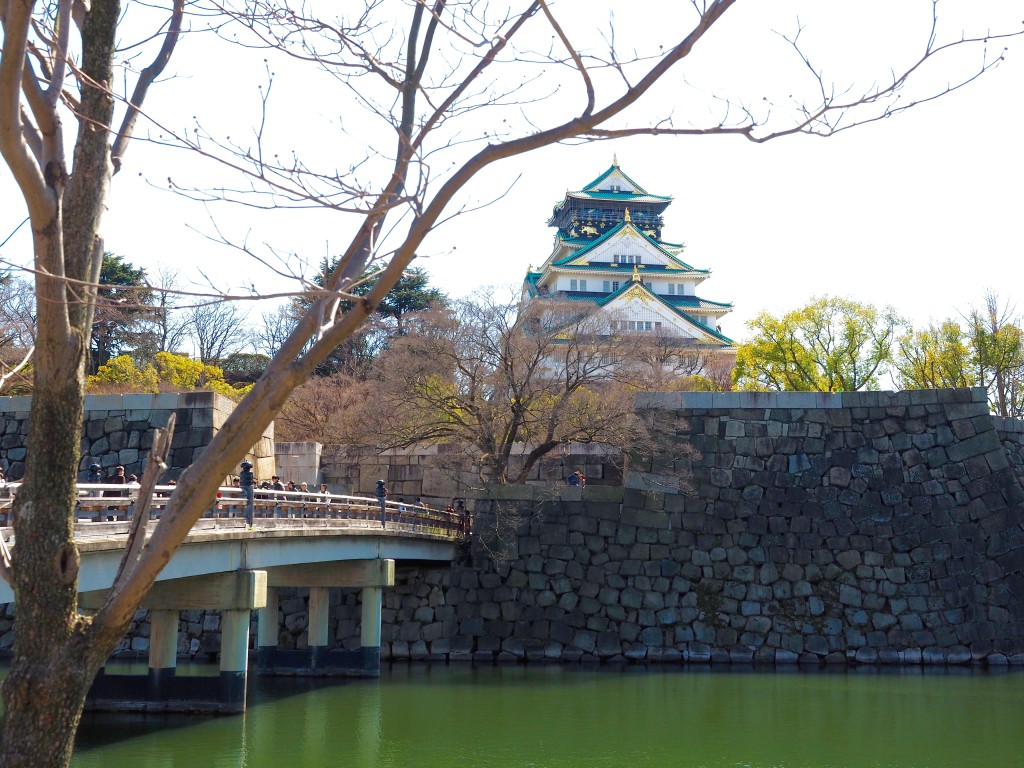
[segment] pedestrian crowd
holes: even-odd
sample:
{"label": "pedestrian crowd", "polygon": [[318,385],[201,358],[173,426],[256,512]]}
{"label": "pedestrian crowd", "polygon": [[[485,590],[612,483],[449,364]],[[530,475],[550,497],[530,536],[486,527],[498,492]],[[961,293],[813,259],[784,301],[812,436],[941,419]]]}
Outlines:
{"label": "pedestrian crowd", "polygon": [[[229,486],[239,490],[245,502],[244,514],[248,528],[253,529],[256,500],[288,501],[291,494],[311,494],[313,502],[329,504],[333,501],[327,483],[313,484],[284,480],[276,473],[268,480],[257,481],[251,461],[242,461],[239,474],[230,476]],[[91,485],[121,485],[133,490],[141,487],[137,475],[126,475],[124,466],[116,465],[105,477],[100,464],[93,463],[88,466],[87,482]],[[462,499],[452,499],[443,510],[457,520],[460,527],[468,532],[470,525],[470,517]],[[432,510],[431,506],[418,496],[410,503],[400,496],[392,502],[398,513],[414,510]],[[382,527],[386,525],[388,490],[383,480],[377,480],[375,490],[375,496],[380,505]],[[125,492],[121,489],[88,491],[90,496],[103,497],[121,497]],[[156,495],[162,497],[170,496],[169,490],[159,490]],[[581,483],[582,473],[576,473],[576,485]],[[161,485],[176,485],[176,480],[171,479]],[[317,490],[311,491],[311,485],[317,485]],[[218,502],[223,497],[217,492]],[[303,497],[290,497],[298,501]]]}

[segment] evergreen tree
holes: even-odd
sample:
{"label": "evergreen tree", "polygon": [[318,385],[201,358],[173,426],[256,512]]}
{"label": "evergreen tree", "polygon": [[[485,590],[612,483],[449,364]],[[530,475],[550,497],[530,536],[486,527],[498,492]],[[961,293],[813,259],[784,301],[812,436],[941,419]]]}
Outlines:
{"label": "evergreen tree", "polygon": [[91,334],[90,353],[91,358],[90,372],[94,373],[113,358],[133,351],[144,342],[139,333],[141,324],[155,315],[154,294],[145,279],[145,271],[128,262],[121,256],[104,252]]}
{"label": "evergreen tree", "polygon": [[[405,270],[394,286],[376,308],[373,319],[367,322],[360,331],[334,350],[318,368],[318,374],[328,375],[344,372],[364,376],[376,358],[394,338],[405,335],[410,330],[410,318],[420,312],[445,306],[449,300],[443,292],[429,285],[429,277],[425,270],[417,267]],[[349,292],[357,296],[365,296],[372,290],[384,269],[384,265],[376,265],[366,269],[356,284]],[[323,276],[336,266],[324,258],[320,272],[313,280],[319,287],[323,285]],[[352,301],[344,301],[340,312],[347,312],[352,306]],[[298,302],[303,308],[312,302],[306,298],[300,298]]]}

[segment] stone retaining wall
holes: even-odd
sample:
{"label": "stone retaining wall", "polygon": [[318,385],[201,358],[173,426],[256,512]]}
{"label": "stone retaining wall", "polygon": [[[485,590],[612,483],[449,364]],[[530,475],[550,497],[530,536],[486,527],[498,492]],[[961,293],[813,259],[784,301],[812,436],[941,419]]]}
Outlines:
{"label": "stone retaining wall", "polygon": [[[373,495],[376,479],[385,479],[392,497],[420,498],[442,505],[452,499],[474,494],[482,484],[475,470],[474,454],[463,446],[447,445],[426,446],[380,453],[341,445],[321,446],[320,461],[320,478],[334,490],[344,493]],[[572,443],[564,452],[558,451],[541,460],[530,472],[527,482],[531,484],[556,484],[577,469],[583,471],[590,485],[620,486],[622,482],[621,456],[605,447]],[[296,446],[315,446],[319,444],[279,444],[278,465],[285,466],[284,453],[298,453]],[[520,457],[526,448],[517,445],[518,450],[511,463],[513,471],[522,466]]]}
{"label": "stone retaining wall", "polygon": [[[385,591],[382,657],[396,659],[550,660],[853,663],[1024,663],[1024,497],[1020,473],[1024,428],[989,416],[984,391],[963,389],[925,392],[767,395],[689,393],[648,396],[640,404],[702,454],[688,460],[669,453],[632,466],[624,487],[575,489],[557,484],[497,488],[491,499],[475,501],[474,535],[462,560],[448,569],[397,568],[397,586]],[[331,636],[337,648],[358,646],[359,605],[356,591],[332,591]],[[299,589],[281,601],[281,647],[305,646],[305,594]],[[208,617],[182,617],[199,651],[217,646],[202,630]],[[677,491],[690,483],[693,496]]]}
{"label": "stone retaining wall", "polygon": [[[992,419],[982,389],[921,392],[765,395],[689,393],[651,396],[640,402],[702,453],[699,459],[684,461],[667,455],[633,467],[624,490],[588,488],[577,501],[566,488],[507,489],[514,497],[477,503],[476,537],[466,562],[449,570],[401,571],[401,583],[385,595],[384,655],[394,658],[559,659],[905,663],[1024,662],[1024,538],[1020,460],[1024,431],[1018,423]],[[356,636],[358,610],[354,594],[340,598],[335,621],[338,643],[351,643]],[[687,475],[697,492],[690,497],[671,491]]]}
{"label": "stone retaining wall", "polygon": [[[90,395],[86,397],[78,480],[85,481],[89,464],[95,462],[101,464],[105,475],[115,465],[123,465],[127,475],[135,474],[141,477],[144,459],[152,443],[153,429],[165,427],[171,413],[176,413],[176,425],[166,479],[175,478],[195,460],[236,405],[227,398],[212,392],[178,393],[111,395]],[[23,477],[31,398],[26,396],[0,398],[0,462],[11,480]],[[271,423],[260,442],[250,450],[249,457],[255,464],[258,477],[269,477],[274,471],[273,425]]]}

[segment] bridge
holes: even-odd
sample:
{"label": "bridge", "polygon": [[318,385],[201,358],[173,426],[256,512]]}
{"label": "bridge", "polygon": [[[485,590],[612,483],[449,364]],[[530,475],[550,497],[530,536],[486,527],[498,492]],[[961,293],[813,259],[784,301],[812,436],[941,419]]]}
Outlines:
{"label": "bridge", "polygon": [[[254,523],[250,528],[244,517],[244,501],[238,488],[225,487],[194,527],[140,606],[150,611],[150,645],[148,675],[99,674],[86,704],[92,710],[182,711],[236,712],[244,710],[249,665],[251,611],[259,610],[255,659],[260,674],[379,675],[381,612],[384,588],[394,585],[395,568],[405,562],[452,562],[459,542],[469,531],[464,513],[391,500],[382,505],[375,499],[322,493],[272,492],[256,500]],[[136,501],[133,486],[84,486],[80,486],[76,543],[80,552],[79,603],[82,612],[99,609],[111,587],[123,556]],[[212,610],[221,612],[220,674],[217,678],[176,675],[179,616],[181,610]],[[329,590],[333,587],[358,588],[361,594],[360,650],[344,651],[328,649]],[[287,587],[308,587],[308,650],[278,650],[279,619],[278,590]],[[154,528],[173,486],[157,486],[149,529]],[[0,582],[0,604],[14,600],[10,585]],[[0,529],[9,548],[18,546],[11,527]],[[0,513],[7,515],[12,500],[6,498]]]}

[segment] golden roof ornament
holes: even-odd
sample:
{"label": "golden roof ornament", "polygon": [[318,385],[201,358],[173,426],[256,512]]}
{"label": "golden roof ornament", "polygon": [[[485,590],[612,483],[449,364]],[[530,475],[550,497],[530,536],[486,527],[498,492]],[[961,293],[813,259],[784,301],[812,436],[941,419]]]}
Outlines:
{"label": "golden roof ornament", "polygon": [[613,153],[613,166],[618,168],[617,153]]}
{"label": "golden roof ornament", "polygon": [[631,215],[629,210],[628,207],[625,209],[624,216],[624,221],[627,223],[631,223]]}
{"label": "golden roof ornament", "polygon": [[635,282],[641,282],[641,278],[638,271],[638,265],[634,264],[633,268],[632,281]]}

